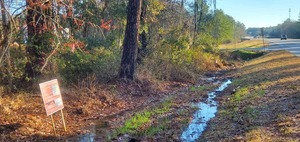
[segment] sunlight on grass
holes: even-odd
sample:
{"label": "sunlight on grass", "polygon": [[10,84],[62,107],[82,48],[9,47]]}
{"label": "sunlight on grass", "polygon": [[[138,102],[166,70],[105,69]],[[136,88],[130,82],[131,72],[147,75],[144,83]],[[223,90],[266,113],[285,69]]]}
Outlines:
{"label": "sunlight on grass", "polygon": [[258,128],[256,129],[250,130],[247,134],[246,132],[246,137],[247,141],[252,142],[271,142],[272,136],[268,134],[270,134],[271,133],[263,129]]}
{"label": "sunlight on grass", "polygon": [[[221,49],[227,49],[242,48],[255,48],[262,47],[263,45],[263,40],[261,39],[255,39],[253,40],[249,40],[241,42],[235,43],[237,44],[233,43],[227,44],[223,44],[218,47]],[[267,46],[268,46],[268,42],[266,40],[264,45]]]}
{"label": "sunlight on grass", "polygon": [[[220,108],[217,119],[212,122],[216,124],[211,126],[211,130],[204,134],[209,140],[216,141],[248,141],[253,142],[286,141],[299,141],[299,126],[298,124],[300,116],[299,111],[299,93],[300,89],[299,85],[300,77],[300,58],[286,51],[274,51],[255,59],[247,61],[243,66],[236,70],[231,71],[229,75],[233,77],[233,82],[234,92],[224,98],[224,104],[220,103]],[[223,136],[226,137],[224,140]]]}
{"label": "sunlight on grass", "polygon": [[244,65],[246,66],[257,65],[261,63],[263,63],[277,59],[283,59],[295,57],[294,55],[286,51],[277,51],[269,53],[262,58],[258,58],[258,59],[251,60],[251,62],[248,62]]}

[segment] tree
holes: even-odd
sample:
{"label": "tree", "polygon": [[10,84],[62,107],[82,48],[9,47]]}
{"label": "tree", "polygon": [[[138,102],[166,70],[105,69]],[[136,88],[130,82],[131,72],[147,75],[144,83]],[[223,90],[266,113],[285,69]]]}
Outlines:
{"label": "tree", "polygon": [[120,72],[119,77],[132,80],[134,78],[134,74],[136,65],[137,52],[138,46],[138,39],[140,20],[141,6],[142,0],[129,0],[128,6],[127,17],[127,22],[126,26],[124,42],[123,47],[123,52],[122,56]]}
{"label": "tree", "polygon": [[26,20],[27,24],[28,41],[28,45],[27,46],[26,51],[28,54],[28,59],[29,59],[26,65],[25,70],[26,78],[29,79],[33,79],[41,74],[40,68],[45,64],[45,62],[47,53],[50,52],[51,48],[49,42],[49,37],[51,32],[50,27],[53,27],[52,23],[50,19],[54,16],[52,10],[52,5],[51,1],[48,1],[44,2],[41,0],[26,0],[27,12]]}

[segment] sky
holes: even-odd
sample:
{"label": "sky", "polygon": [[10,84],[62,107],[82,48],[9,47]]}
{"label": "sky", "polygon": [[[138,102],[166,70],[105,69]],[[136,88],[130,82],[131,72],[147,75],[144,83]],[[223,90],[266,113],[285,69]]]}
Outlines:
{"label": "sky", "polygon": [[289,9],[291,9],[291,20],[298,20],[299,18],[300,6],[300,0],[217,0],[217,9],[221,9],[225,12],[224,13],[229,15],[233,17],[235,20],[245,24],[246,28],[253,27],[264,27],[275,26],[282,23],[289,18]]}

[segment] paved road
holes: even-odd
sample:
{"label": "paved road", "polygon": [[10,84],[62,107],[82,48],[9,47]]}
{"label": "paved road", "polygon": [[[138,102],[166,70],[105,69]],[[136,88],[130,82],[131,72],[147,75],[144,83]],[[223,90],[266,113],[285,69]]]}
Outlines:
{"label": "paved road", "polygon": [[264,49],[269,50],[287,50],[296,55],[296,56],[300,56],[300,39],[290,39],[286,40],[274,39],[267,39],[265,40],[269,42],[269,46],[268,46]]}

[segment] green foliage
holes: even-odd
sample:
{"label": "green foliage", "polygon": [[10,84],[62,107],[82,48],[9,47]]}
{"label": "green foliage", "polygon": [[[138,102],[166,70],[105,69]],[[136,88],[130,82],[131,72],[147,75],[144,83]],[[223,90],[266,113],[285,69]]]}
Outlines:
{"label": "green foliage", "polygon": [[237,59],[248,60],[256,58],[261,56],[265,54],[266,53],[258,51],[242,50],[236,50],[231,53],[231,54],[233,58],[233,59]]}
{"label": "green foliage", "polygon": [[[146,6],[145,16],[140,25],[140,32],[145,32],[147,47],[143,52],[147,52],[138,67],[151,73],[154,77],[162,80],[183,81],[195,81],[199,73],[218,69],[222,64],[217,46],[219,44],[228,41],[232,41],[234,33],[233,27],[240,27],[242,33],[243,29],[243,24],[234,21],[234,19],[220,10],[216,10],[214,13],[210,11],[212,5],[203,0],[197,0],[198,4],[198,9],[194,9],[197,17],[197,30],[194,34],[194,17],[190,12],[194,7],[188,10],[177,1],[175,2],[156,0],[143,1],[143,6]],[[119,49],[122,45],[124,37],[124,30],[126,25],[127,7],[128,1],[123,0],[113,1],[106,0],[102,1],[92,0],[86,1],[75,1],[67,6],[73,7],[72,13],[65,8],[52,6],[59,9],[62,16],[55,16],[55,18],[45,22],[56,25],[58,37],[50,30],[45,32],[42,37],[35,37],[26,44],[33,50],[32,54],[36,54],[38,58],[46,59],[53,50],[57,39],[62,38],[60,41],[69,43],[80,40],[86,43],[84,51],[77,50],[73,53],[65,50],[65,47],[55,53],[49,60],[50,61],[43,73],[43,74],[52,71],[49,66],[54,66],[53,74],[58,73],[67,84],[71,84],[84,79],[90,75],[95,75],[97,80],[105,83],[117,76],[119,69],[122,49]],[[7,70],[3,68],[0,74],[1,80],[6,80],[12,76],[17,79],[21,79],[24,76],[25,64],[28,61],[37,66],[43,66],[43,63],[36,63],[41,60],[30,55],[25,57],[26,53],[22,53],[22,55],[14,59],[14,63],[13,73],[9,74]],[[70,28],[70,36],[69,41],[60,37],[60,28]],[[108,22],[105,29],[102,24]],[[53,23],[53,21],[59,21],[59,23]],[[16,53],[18,51],[10,50]]]}
{"label": "green foliage", "polygon": [[144,133],[146,136],[152,136],[156,134],[165,130],[166,130],[166,123],[162,123],[156,126],[152,126],[146,129]]}
{"label": "green foliage", "polygon": [[[20,48],[19,48],[14,47],[10,48],[10,64],[9,66],[8,61],[1,63],[0,74],[0,95],[5,92],[11,90],[12,92],[12,90],[16,91],[22,89],[22,88],[25,84],[24,80],[23,80],[25,75],[24,74],[25,68],[27,61],[25,50]],[[13,86],[10,86],[10,82],[14,83],[13,84]]]}
{"label": "green foliage", "polygon": [[[264,28],[264,35],[270,37],[276,38],[280,38],[282,34],[284,34],[288,35],[288,38],[300,38],[300,22],[298,21],[293,21],[289,19],[288,19],[282,23],[276,26],[268,27]],[[250,35],[254,36],[261,35],[261,28],[248,28],[247,30],[247,34]]]}
{"label": "green foliage", "polygon": [[217,55],[205,52],[200,48],[175,48],[169,44],[164,44],[163,48],[159,48],[144,60],[143,66],[148,70],[156,77],[160,79],[166,80],[181,81],[194,81],[197,76],[196,74],[206,71],[213,70],[217,68],[215,62],[220,60]]}
{"label": "green foliage", "polygon": [[73,53],[70,52],[62,53],[58,59],[57,57],[59,68],[59,72],[62,77],[65,81],[66,82],[73,83],[81,79],[85,78],[89,75],[93,74],[96,75],[98,80],[102,82],[106,82],[116,77],[118,73],[118,67],[120,63],[120,51],[116,50],[109,50],[102,48],[96,48],[88,52],[78,51],[77,51]]}
{"label": "green foliage", "polygon": [[152,117],[154,116],[161,115],[169,111],[170,110],[171,102],[170,100],[167,100],[162,103],[162,104],[150,111],[151,110],[141,112],[136,114],[129,119],[125,121],[124,125],[121,127],[117,129],[117,133],[120,134],[124,134],[128,133],[132,134],[136,134],[142,132],[151,135],[160,131],[166,127],[162,125],[160,126],[148,126],[146,129],[144,128],[146,124],[150,122]]}

